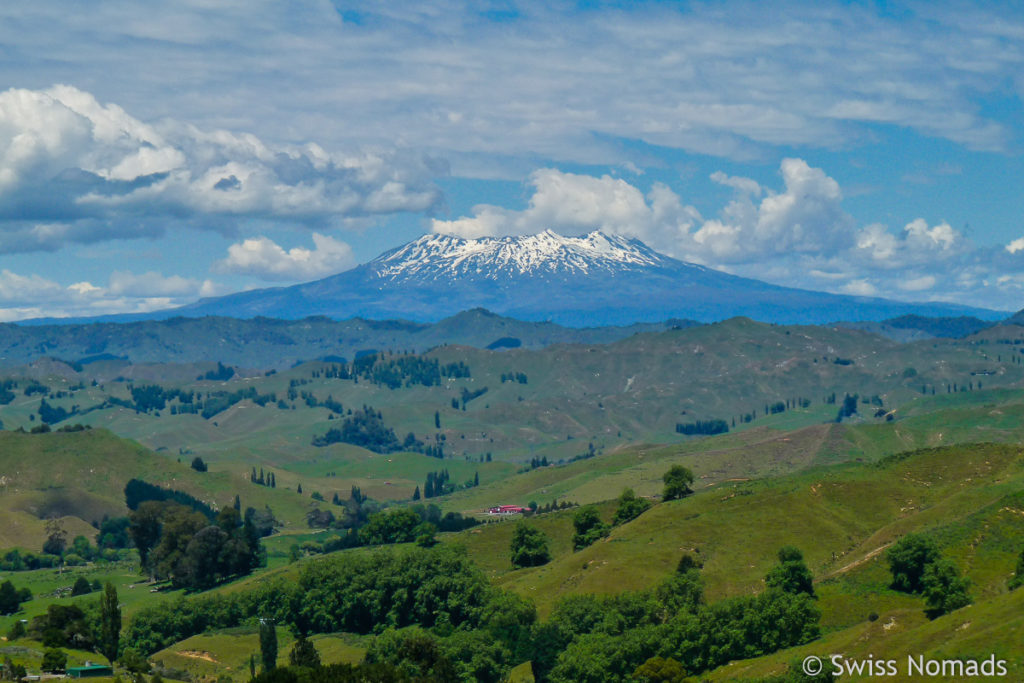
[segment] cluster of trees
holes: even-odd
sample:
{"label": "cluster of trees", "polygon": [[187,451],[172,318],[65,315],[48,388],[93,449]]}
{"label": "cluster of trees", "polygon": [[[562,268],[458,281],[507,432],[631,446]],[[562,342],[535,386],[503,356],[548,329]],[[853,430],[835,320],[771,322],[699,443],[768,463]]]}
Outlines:
{"label": "cluster of trees", "polygon": [[276,476],[272,471],[265,473],[262,467],[259,470],[258,475],[255,466],[251,470],[250,479],[251,483],[272,488],[276,488]]}
{"label": "cluster of trees", "polygon": [[528,379],[527,374],[520,372],[501,373],[501,383],[510,382],[515,382],[521,384],[528,384]]}
{"label": "cluster of trees", "polygon": [[9,579],[0,584],[0,615],[7,615],[15,613],[19,611],[21,607],[21,603],[26,602],[32,598],[31,591],[27,588],[17,589]]}
{"label": "cluster of trees", "polygon": [[725,420],[717,419],[710,420],[700,420],[690,423],[677,423],[675,427],[675,432],[686,435],[713,435],[729,432],[729,425]]}
{"label": "cluster of trees", "polygon": [[652,503],[646,499],[636,496],[632,489],[626,487],[618,499],[618,504],[612,520],[613,527],[623,524],[632,520],[639,516],[650,508]]}
{"label": "cluster of trees", "polygon": [[340,520],[334,520],[333,515],[326,519],[318,520],[323,527],[330,526],[348,528],[346,533],[318,544],[311,542],[304,543],[301,549],[313,553],[331,552],[342,549],[371,545],[384,545],[416,541],[421,545],[429,546],[434,544],[434,535],[438,532],[450,532],[459,531],[478,525],[478,521],[470,517],[463,517],[460,513],[448,512],[443,515],[436,505],[414,505],[410,507],[379,511],[379,505],[369,500],[367,504],[359,505],[356,514],[350,514],[346,510],[346,516]]}
{"label": "cluster of trees", "polygon": [[16,396],[10,389],[16,389],[18,385],[16,381],[11,379],[5,379],[0,382],[0,405],[6,405],[13,401]]}
{"label": "cluster of trees", "polygon": [[[819,612],[809,594],[772,585],[762,593],[706,605],[698,563],[686,555],[675,573],[652,590],[604,598],[587,595],[565,597],[556,604],[549,622],[538,623],[534,606],[524,599],[491,586],[482,572],[460,551],[442,546],[405,551],[346,554],[305,564],[295,580],[278,579],[243,593],[186,598],[141,610],[129,623],[124,644],[146,655],[205,630],[234,627],[257,618],[291,626],[299,633],[379,633],[369,644],[362,672],[399,672],[399,677],[373,680],[439,680],[500,681],[520,662],[531,661],[537,681],[629,681],[640,667],[677,667],[687,675],[697,675],[731,660],[758,656],[807,642],[819,634]],[[275,662],[268,657],[260,681],[279,683],[321,680],[320,676],[355,674],[350,670],[301,672],[294,667],[316,668],[315,659],[302,647],[291,668],[275,673]],[[366,680],[353,677],[323,680]],[[277,653],[269,641],[265,651]]]}
{"label": "cluster of trees", "polygon": [[[462,485],[452,484],[448,469],[445,469],[434,472],[428,472],[422,494],[422,498],[431,498],[451,493],[457,490],[468,489],[479,485],[479,473],[475,473],[473,479],[467,480]],[[420,500],[421,496],[419,487],[417,485],[412,498],[414,500]]]}
{"label": "cluster of trees", "polygon": [[40,420],[44,423],[52,425],[71,417],[78,413],[79,405],[73,405],[70,411],[62,407],[49,405],[44,397],[40,402],[38,412]]}
{"label": "cluster of trees", "polygon": [[547,536],[537,528],[520,521],[514,528],[510,546],[511,556],[511,563],[514,568],[521,568],[539,566],[548,563],[551,558]]}
{"label": "cluster of trees", "polygon": [[564,464],[565,461],[570,463],[595,457],[597,453],[596,449],[593,443],[589,441],[587,450],[577,455],[570,457],[567,461],[559,460],[558,464]]}
{"label": "cluster of trees", "polygon": [[611,525],[601,520],[598,508],[593,505],[584,506],[577,511],[573,518],[574,534],[572,538],[574,550],[580,550],[609,535],[613,526],[617,526],[633,520],[651,507],[651,502],[637,496],[632,489],[625,488],[618,499],[618,503]]}
{"label": "cluster of trees", "polygon": [[154,578],[171,581],[173,586],[194,590],[205,590],[231,577],[248,574],[260,563],[263,556],[259,533],[253,521],[255,510],[248,509],[244,519],[234,507],[225,508],[213,520],[198,512],[173,502],[146,501],[130,514],[129,532],[139,553],[142,568]]}
{"label": "cluster of trees", "polygon": [[48,395],[50,392],[50,388],[43,384],[34,381],[30,381],[25,387],[23,391],[24,395],[27,397],[31,396],[35,394]]}
{"label": "cluster of trees", "polygon": [[459,401],[461,405],[461,410],[465,411],[468,404],[474,400],[484,395],[488,392],[488,387],[485,386],[471,391],[465,387],[461,388]]}
{"label": "cluster of trees", "polygon": [[887,550],[887,557],[893,579],[891,586],[895,590],[923,595],[927,606],[926,613],[932,619],[971,603],[968,578],[961,576],[956,566],[949,560],[941,556],[935,542],[929,537],[919,534],[907,534]]}
{"label": "cluster of trees", "polygon": [[[51,650],[66,647],[91,651],[95,648],[95,633],[93,625],[87,617],[86,612],[77,604],[68,605],[50,604],[44,614],[35,617],[29,622],[28,635],[41,642],[45,647]],[[65,658],[63,662],[49,666],[44,661],[42,669],[51,671],[64,669]]]}
{"label": "cluster of trees", "polygon": [[836,422],[840,422],[844,419],[852,416],[858,413],[858,400],[859,396],[856,394],[845,394],[844,398],[837,413]]}
{"label": "cluster of trees", "polygon": [[235,370],[233,367],[225,366],[218,360],[216,368],[196,377],[197,380],[226,381],[231,379],[235,374]]}
{"label": "cluster of trees", "polygon": [[415,354],[408,354],[381,353],[375,351],[358,354],[355,360],[350,364],[342,358],[332,359],[332,365],[310,372],[313,378],[351,379],[357,382],[361,379],[392,390],[417,385],[428,386],[438,386],[445,377],[458,378],[471,376],[469,367],[462,361],[442,365],[437,358],[429,358]]}
{"label": "cluster of trees", "polygon": [[12,570],[38,568],[38,566],[53,566],[60,562],[70,566],[81,565],[93,560],[117,560],[120,556],[112,546],[100,547],[94,546],[86,535],[77,535],[69,545],[66,540],[67,534],[58,520],[48,520],[46,524],[46,539],[43,546],[43,552],[54,557],[52,563],[44,563],[30,553],[23,555],[15,549],[7,554]]}
{"label": "cluster of trees", "polygon": [[533,665],[536,679],[559,683],[571,681],[631,681],[640,678],[639,672],[657,668],[679,671],[685,676],[694,676],[732,660],[754,657],[807,642],[818,637],[820,612],[808,594],[769,587],[759,595],[734,598],[709,605],[705,603],[699,564],[692,556],[684,555],[674,575],[652,590],[604,598],[588,595],[564,597],[555,607],[549,621],[537,629]]}
{"label": "cluster of trees", "polygon": [[162,502],[167,501],[192,509],[211,519],[215,516],[214,510],[208,505],[186,493],[175,489],[166,489],[146,482],[139,479],[133,478],[126,485],[124,490],[127,507],[131,510],[137,510],[142,503],[148,501]]}
{"label": "cluster of trees", "polygon": [[4,554],[0,561],[0,571],[22,571],[33,570],[43,568],[50,568],[58,566],[61,561],[60,554],[54,555],[45,553],[37,554],[16,549],[11,549]]}
{"label": "cluster of trees", "polygon": [[[405,444],[399,442],[394,430],[384,424],[382,413],[365,404],[361,409],[354,412],[344,419],[340,428],[331,428],[324,435],[312,438],[312,445],[322,447],[337,443],[345,443],[362,447],[375,452],[384,454],[402,450]],[[421,449],[423,445],[417,441],[411,433],[412,442],[407,444],[410,449],[414,448],[418,442]]]}
{"label": "cluster of trees", "polygon": [[689,495],[694,491],[690,488],[694,481],[694,474],[687,468],[680,465],[674,465],[663,476],[663,486],[662,499],[665,501],[680,499]]}
{"label": "cluster of trees", "polygon": [[606,537],[610,534],[611,526],[603,521],[596,506],[588,505],[581,508],[575,513],[573,518],[574,534],[572,540],[574,550],[578,551],[591,545],[598,540]]}

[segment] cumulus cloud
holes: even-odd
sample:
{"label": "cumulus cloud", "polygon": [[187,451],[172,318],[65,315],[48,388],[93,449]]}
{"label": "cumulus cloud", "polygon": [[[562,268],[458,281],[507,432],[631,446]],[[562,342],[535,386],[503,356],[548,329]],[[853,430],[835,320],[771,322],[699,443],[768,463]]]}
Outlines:
{"label": "cumulus cloud", "polygon": [[708,221],[692,236],[698,248],[720,261],[740,263],[769,254],[836,252],[852,244],[854,220],[841,208],[842,194],[837,182],[819,169],[811,167],[802,159],[784,159],[780,169],[785,188],[780,193],[766,189],[764,198],[756,206],[753,199],[761,194],[762,188],[754,181],[742,178],[726,178],[720,174],[712,175],[713,180],[736,188],[738,195],[724,210],[721,218]]}
{"label": "cumulus cloud", "polygon": [[319,278],[348,269],[355,264],[353,252],[348,244],[319,233],[313,233],[314,248],[295,247],[287,251],[268,238],[264,237],[251,238],[230,246],[227,257],[215,263],[212,269],[216,272],[250,275],[265,280],[292,281]]}
{"label": "cumulus cloud", "polygon": [[534,172],[528,182],[534,188],[526,209],[516,211],[490,205],[474,206],[473,215],[449,221],[433,219],[432,230],[469,237],[535,233],[547,229],[574,234],[596,229],[636,237],[674,256],[715,264],[746,263],[773,254],[837,252],[854,244],[854,220],[841,208],[842,194],[836,181],[819,169],[813,168],[801,159],[786,159],[780,164],[784,190],[777,193],[750,179],[713,174],[712,179],[737,190],[736,196],[715,219],[704,220],[697,209],[687,204],[665,184],[655,183],[647,194],[623,179],[565,173],[550,168]]}
{"label": "cumulus cloud", "polygon": [[878,223],[861,226],[842,208],[843,193],[839,183],[824,171],[794,157],[780,162],[780,189],[746,178],[715,172],[711,180],[736,191],[715,217],[706,217],[665,184],[653,183],[647,192],[621,178],[566,173],[553,169],[541,169],[530,175],[528,205],[520,211],[486,204],[475,207],[470,215],[451,220],[432,220],[432,230],[472,237],[536,233],[546,229],[569,235],[598,230],[639,238],[651,246],[677,258],[784,285],[858,295],[910,299],[918,298],[1014,308],[1024,299],[1024,237],[998,249],[979,249],[946,221],[931,222],[918,217],[896,230]]}
{"label": "cumulus cloud", "polygon": [[255,216],[316,224],[354,217],[405,212],[430,212],[442,197],[431,180],[445,169],[422,155],[375,152],[331,155],[316,145],[271,145],[253,135],[221,130],[204,130],[169,118],[150,125],[132,116],[115,104],[101,104],[93,95],[70,86],[60,85],[41,91],[13,89],[0,93],[0,253],[57,248],[68,242],[89,242],[118,237],[156,236],[163,231],[168,220],[190,220],[194,227],[231,231],[238,219]]}
{"label": "cumulus cloud", "polygon": [[22,275],[5,269],[0,272],[0,321],[12,321],[42,317],[92,316],[109,314],[147,312],[184,304],[202,296],[226,293],[223,287],[208,279],[201,281],[174,275],[166,276],[154,271],[137,274],[130,271],[117,271],[112,273],[106,285],[97,285],[87,281],[81,281],[65,286],[37,274]]}
{"label": "cumulus cloud", "polygon": [[607,175],[599,177],[569,173],[548,168],[535,171],[528,181],[534,189],[526,209],[517,211],[491,205],[474,206],[472,216],[449,220],[432,219],[431,231],[471,238],[489,236],[533,234],[548,229],[565,234],[579,234],[595,230],[640,238],[656,248],[672,250],[676,238],[683,237],[701,217],[695,208],[681,204],[679,196],[662,183],[655,183],[647,194],[625,180]]}
{"label": "cumulus cloud", "polygon": [[1011,254],[1014,254],[1020,251],[1024,250],[1024,237],[1015,239],[1005,246],[1005,251]]}
{"label": "cumulus cloud", "polygon": [[904,268],[908,266],[939,262],[960,255],[965,249],[964,236],[945,222],[930,227],[924,219],[918,218],[905,226],[901,235],[893,235],[885,226],[878,224],[869,225],[859,231],[856,240],[856,258],[869,260],[876,267],[891,269]]}

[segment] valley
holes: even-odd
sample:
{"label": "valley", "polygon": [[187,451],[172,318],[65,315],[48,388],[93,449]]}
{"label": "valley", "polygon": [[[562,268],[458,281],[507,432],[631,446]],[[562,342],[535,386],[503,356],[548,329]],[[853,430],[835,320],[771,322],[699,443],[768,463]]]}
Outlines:
{"label": "valley", "polygon": [[[797,546],[814,578],[821,636],[806,645],[704,670],[714,680],[783,676],[795,657],[838,649],[851,657],[915,647],[925,654],[974,653],[981,642],[1020,669],[1019,624],[994,632],[983,625],[1020,601],[1006,590],[1021,552],[1024,419],[1024,328],[1000,324],[957,339],[936,337],[903,343],[845,327],[778,326],[737,319],[687,328],[643,330],[619,338],[492,349],[446,343],[424,350],[385,349],[343,357],[337,348],[309,348],[314,357],[281,364],[235,365],[221,361],[163,362],[45,356],[5,369],[0,439],[4,470],[0,496],[0,548],[38,556],[54,521],[68,537],[99,543],[101,522],[135,514],[126,506],[125,487],[132,479],[179,492],[211,508],[266,511],[271,528],[261,543],[266,560],[251,574],[197,595],[165,583],[152,593],[131,547],[66,566],[3,572],[34,595],[18,614],[0,618],[0,634],[69,600],[59,589],[81,577],[117,586],[127,620],[182,599],[237,595],[320,566],[372,552],[367,529],[407,508],[436,521],[449,512],[484,524],[437,534],[438,550],[457,548],[494,590],[530,601],[543,625],[577,597],[657,590],[684,553],[698,557],[704,598],[709,605],[758,592],[779,548]],[[930,621],[917,598],[888,587],[886,551],[900,536],[926,533],[971,581],[972,605]],[[235,678],[260,645],[250,617],[241,618],[142,648],[168,677]],[[485,510],[501,503],[538,509],[527,522],[547,539],[551,559],[540,567],[514,569],[508,551],[517,521],[498,521]],[[655,505],[581,551],[573,548],[574,519],[589,505],[607,522],[626,488]],[[317,633],[312,639],[325,661],[358,664],[378,643],[371,635],[343,630]],[[693,496],[661,503],[662,475],[675,465],[693,472]],[[509,653],[494,664],[518,680],[531,680],[531,655]],[[30,666],[41,653],[29,634],[15,659]],[[550,680],[564,680],[575,643],[572,637]],[[384,547],[395,553],[433,552],[402,542]],[[292,646],[295,636],[281,626],[282,650]],[[73,663],[96,656],[69,649]]]}

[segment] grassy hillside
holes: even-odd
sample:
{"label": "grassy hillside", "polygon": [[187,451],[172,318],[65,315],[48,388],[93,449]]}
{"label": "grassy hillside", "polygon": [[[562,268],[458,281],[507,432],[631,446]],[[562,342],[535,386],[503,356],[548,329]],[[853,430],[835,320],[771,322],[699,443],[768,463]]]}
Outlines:
{"label": "grassy hillside", "polygon": [[[537,601],[542,611],[566,591],[608,593],[649,587],[671,572],[682,551],[699,551],[705,562],[708,597],[717,598],[758,590],[778,548],[786,544],[800,546],[815,577],[835,579],[823,586],[823,605],[851,574],[867,576],[881,591],[879,600],[903,600],[901,595],[884,595],[885,576],[873,571],[881,550],[898,537],[912,531],[932,531],[975,580],[977,594],[1000,593],[1024,544],[1024,452],[1017,446],[979,445],[918,451],[908,456],[894,456],[877,464],[853,463],[813,468],[795,475],[743,482],[726,482],[701,490],[687,499],[658,505],[634,521],[615,529],[608,539],[577,553],[571,552],[572,510],[538,517],[535,523],[551,537],[555,561],[541,568],[512,571],[507,559],[512,523],[493,524],[465,535],[467,547],[500,583]],[[825,622],[835,627],[866,618],[873,602],[866,601],[863,614],[836,613]],[[615,505],[611,502],[600,505],[605,521],[610,521]]]}
{"label": "grassy hillside", "polygon": [[[549,535],[553,561],[539,568],[511,570],[508,547],[515,522],[498,522],[455,534],[441,534],[442,543],[459,544],[495,583],[533,600],[543,617],[561,596],[577,593],[610,594],[653,587],[671,573],[683,551],[701,557],[708,601],[760,591],[779,546],[799,546],[815,577],[824,636],[808,646],[761,659],[735,663],[711,675],[714,681],[777,674],[797,656],[838,652],[850,657],[924,655],[1022,657],[1020,608],[1023,592],[1008,594],[1006,586],[1024,542],[1024,451],[1017,445],[975,444],[923,449],[870,462],[821,463],[820,455],[810,455],[807,468],[799,472],[703,486],[686,499],[658,504],[631,522],[614,529],[608,538],[576,553],[571,547],[573,509],[538,516],[528,521]],[[932,622],[924,616],[922,598],[893,591],[884,554],[890,544],[908,532],[926,532],[971,581],[975,604]],[[255,635],[244,628],[189,638],[155,656],[168,667],[207,677],[221,673],[244,678],[248,654],[253,651]],[[144,585],[130,590],[131,570],[113,567],[99,579],[115,581],[130,613],[151,601],[169,599],[169,594],[150,594]],[[357,661],[366,641],[344,635],[322,636],[317,644],[330,661]],[[25,614],[40,613],[52,599],[44,594],[59,582],[70,584],[73,575],[57,576],[51,570],[18,575],[19,582],[36,575],[31,587],[37,594]],[[843,444],[851,429],[835,426],[788,435],[798,443]],[[246,591],[277,576],[293,574],[299,565],[277,566],[218,589],[223,592]],[[731,441],[737,449],[762,445],[752,431],[702,443]],[[616,505],[611,501],[599,504],[603,519],[610,520]],[[89,437],[110,445],[118,440],[97,431]],[[281,631],[281,656],[285,658],[291,637]]]}
{"label": "grassy hillside", "polygon": [[228,506],[238,494],[246,507],[270,506],[279,518],[294,525],[300,523],[309,505],[309,500],[283,488],[275,489],[251,484],[247,476],[233,476],[226,472],[197,472],[189,466],[190,457],[179,459],[163,457],[138,444],[101,429],[67,433],[30,434],[0,431],[0,451],[3,455],[3,469],[0,475],[0,513],[6,522],[0,525],[0,548],[20,547],[39,551],[45,538],[44,521],[54,517],[60,519],[70,539],[79,534],[95,537],[96,529],[91,525],[106,516],[127,515],[124,497],[124,485],[134,477],[159,486],[181,490],[213,506]]}
{"label": "grassy hillside", "polygon": [[[104,427],[171,455],[191,451],[213,462],[245,462],[289,469],[311,461],[340,462],[359,455],[359,449],[339,447],[329,455],[310,444],[345,416],[325,407],[330,399],[346,410],[372,405],[401,440],[409,432],[425,444],[443,443],[446,455],[460,461],[503,460],[522,463],[537,457],[565,461],[595,448],[599,453],[636,443],[684,444],[695,438],[677,433],[675,426],[722,419],[733,432],[767,425],[789,430],[834,420],[846,393],[859,395],[855,421],[885,422],[925,399],[967,401],[981,390],[1020,387],[1024,374],[1016,342],[1023,328],[1008,325],[964,339],[897,344],[863,332],[819,327],[780,327],[736,319],[713,325],[640,334],[608,344],[558,344],[539,350],[521,348],[499,351],[443,345],[413,361],[464,364],[471,376],[445,376],[429,387],[403,375],[396,384],[329,377],[333,363],[311,362],[270,374],[231,368],[229,379],[195,379],[218,368],[213,362],[178,365],[131,365],[119,360],[73,365],[45,359],[11,373],[17,385],[8,404],[0,406],[0,421],[9,429],[38,425],[43,404],[72,413],[57,423],[80,422]],[[261,403],[245,398],[206,416],[180,411],[185,406],[175,397],[161,410],[135,410],[131,389],[154,383],[204,399],[244,391],[257,392]],[[384,354],[377,362],[382,367],[404,357]],[[46,386],[40,393],[24,393],[32,381]]]}

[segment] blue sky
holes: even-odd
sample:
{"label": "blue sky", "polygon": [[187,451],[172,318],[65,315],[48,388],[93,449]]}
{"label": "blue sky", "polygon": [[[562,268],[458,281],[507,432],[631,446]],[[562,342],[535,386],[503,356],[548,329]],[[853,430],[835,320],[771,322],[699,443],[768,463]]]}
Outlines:
{"label": "blue sky", "polygon": [[634,236],[678,258],[792,286],[910,300],[941,300],[1005,310],[1024,309],[1024,12],[1007,3],[594,3],[454,2],[376,3],[191,0],[172,3],[105,2],[98,6],[43,0],[0,7],[0,320],[150,310],[241,289],[295,283],[336,273],[428,231],[445,231],[473,237],[553,231],[574,235],[598,229]]}

